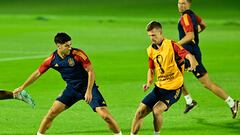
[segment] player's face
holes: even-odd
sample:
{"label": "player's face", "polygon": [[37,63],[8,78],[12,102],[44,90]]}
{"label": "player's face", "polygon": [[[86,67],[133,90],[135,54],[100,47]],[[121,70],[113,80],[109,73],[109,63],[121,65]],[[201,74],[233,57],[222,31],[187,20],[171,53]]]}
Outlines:
{"label": "player's face", "polygon": [[190,3],[186,1],[188,0],[178,0],[178,9],[180,13],[182,13],[186,10],[190,8]]}
{"label": "player's face", "polygon": [[63,44],[58,44],[58,49],[61,53],[61,54],[65,55],[69,55],[72,48],[71,47],[71,41],[68,41]]}
{"label": "player's face", "polygon": [[154,44],[160,44],[161,43],[163,38],[162,35],[162,30],[160,29],[154,28],[153,30],[149,31],[148,30],[148,34],[151,40]]}

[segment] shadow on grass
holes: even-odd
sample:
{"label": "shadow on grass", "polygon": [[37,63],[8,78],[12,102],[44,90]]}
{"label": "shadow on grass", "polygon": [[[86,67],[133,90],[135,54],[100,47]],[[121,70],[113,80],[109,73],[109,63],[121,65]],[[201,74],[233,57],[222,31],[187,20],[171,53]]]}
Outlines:
{"label": "shadow on grass", "polygon": [[[60,132],[51,133],[54,134],[58,135],[65,134],[86,134],[86,135],[91,133],[92,134],[107,133],[111,133],[111,131],[107,129],[105,130],[83,130],[79,131],[81,130],[77,131],[69,131],[58,133]],[[130,134],[130,129],[123,129],[120,131],[125,132],[129,132]]]}
{"label": "shadow on grass", "polygon": [[[231,133],[237,134],[239,133],[240,121],[240,120],[238,120],[231,122],[210,122],[205,119],[201,118],[192,118],[195,119],[197,124],[204,125],[204,126],[197,127],[185,127],[187,126],[179,127],[173,127],[175,126],[170,127],[166,127],[162,128],[166,131],[166,130],[173,131],[171,130],[178,131],[190,131],[197,132],[206,130],[206,128],[205,126],[210,127],[207,129],[211,129],[216,130],[216,128],[218,129],[225,130],[228,132],[233,132]],[[87,134],[85,135],[92,134],[96,134],[96,135],[100,133],[104,133],[109,134],[112,132],[107,129],[105,130],[90,130],[68,131],[59,133],[57,132],[51,134],[55,134],[58,135],[71,134],[75,135],[80,134],[82,135]],[[152,134],[153,130],[152,128],[146,128],[142,127],[144,128],[140,129],[140,132],[146,131]],[[130,128],[126,128],[128,129],[122,129],[122,132],[126,134],[130,134]]]}
{"label": "shadow on grass", "polygon": [[[91,133],[92,134],[96,134],[97,135],[98,134],[99,135],[99,133],[106,133],[111,134],[111,131],[107,129],[105,130],[90,130],[76,131],[69,131],[58,133],[56,132],[51,134],[61,135],[64,134],[86,134],[86,135]],[[130,135],[130,130],[132,129],[128,128],[129,129],[122,129],[120,130],[126,134],[127,133],[128,134],[129,133]],[[145,128],[141,129],[141,131],[148,131],[152,132],[152,129],[145,129],[147,128],[143,129]]]}
{"label": "shadow on grass", "polygon": [[[231,122],[213,122],[206,120],[208,119],[200,118],[192,118],[197,121],[195,122],[198,124],[203,125],[208,127],[208,129],[216,130],[216,128],[219,129],[238,134],[239,132],[240,124],[240,120],[238,119]],[[85,135],[92,134],[96,134],[96,135],[100,133],[107,133],[105,134],[111,133],[111,131],[107,129],[105,130],[94,130],[88,129],[90,130],[79,130],[60,132],[53,132],[48,134],[61,135],[69,134],[76,135],[82,134],[80,135],[87,134]],[[166,130],[183,131],[195,131],[197,132],[201,130],[206,130],[206,127],[189,127],[184,126],[182,127],[176,127],[172,126],[174,127],[165,127],[162,129]],[[33,135],[33,133],[1,133],[1,135]],[[151,128],[145,128],[143,127],[140,131],[140,132],[145,131],[149,131],[149,133],[151,133],[153,129]],[[131,128],[125,128],[127,129],[122,129],[122,132],[126,133],[130,133]]]}
{"label": "shadow on grass", "polygon": [[221,122],[213,122],[206,120],[208,119],[198,118],[192,118],[194,119],[198,122],[197,123],[205,126],[212,127],[216,127],[222,129],[228,129],[233,132],[235,133],[239,133],[240,124],[240,120],[239,119],[235,120],[232,120],[232,122],[223,122],[225,121]]}
{"label": "shadow on grass", "polygon": [[[98,134],[101,133],[111,134],[111,131],[107,129],[105,130],[93,130],[89,129],[91,130],[86,130],[70,131],[60,132],[62,133],[58,132],[52,132],[48,134],[61,135],[69,134],[76,135],[82,134],[80,135],[86,134],[86,135],[90,134],[94,134],[98,135],[96,134],[100,135]],[[0,133],[0,135],[33,135],[36,133]],[[130,133],[130,129],[131,131],[130,127],[129,129],[123,129],[120,131],[127,133],[131,134]],[[145,129],[147,128],[143,129],[145,128],[141,129],[141,131],[152,131],[152,129]]]}

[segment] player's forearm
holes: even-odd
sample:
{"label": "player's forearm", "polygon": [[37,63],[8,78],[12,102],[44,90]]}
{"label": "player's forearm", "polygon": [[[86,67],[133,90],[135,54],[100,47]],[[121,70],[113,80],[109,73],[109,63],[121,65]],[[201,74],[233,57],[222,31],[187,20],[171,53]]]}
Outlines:
{"label": "player's forearm", "polygon": [[154,77],[154,70],[153,69],[149,69],[148,71],[147,78],[147,85],[149,86],[153,83]]}
{"label": "player's forearm", "polygon": [[187,32],[189,33],[185,33],[187,34],[179,41],[178,42],[179,45],[183,45],[192,41],[193,39],[194,41],[194,33],[192,32]]}
{"label": "player's forearm", "polygon": [[93,70],[94,69],[92,69],[88,71],[88,81],[87,92],[90,92],[91,94],[93,86],[95,78],[95,74]]}
{"label": "player's forearm", "polygon": [[203,31],[204,31],[207,26],[207,25],[204,21],[200,21],[202,22],[199,24],[200,27],[198,31],[199,33]]}
{"label": "player's forearm", "polygon": [[20,87],[23,89],[24,89],[30,85],[35,81],[41,76],[41,72],[40,74],[39,70],[37,70],[33,72],[28,78]]}

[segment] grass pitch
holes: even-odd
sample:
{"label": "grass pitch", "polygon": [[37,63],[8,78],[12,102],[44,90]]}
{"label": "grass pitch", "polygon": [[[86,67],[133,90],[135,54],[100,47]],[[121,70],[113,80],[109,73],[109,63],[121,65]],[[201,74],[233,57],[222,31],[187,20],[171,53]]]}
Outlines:
{"label": "grass pitch", "polygon": [[[93,64],[96,75],[96,80],[111,112],[118,122],[121,127],[124,134],[129,134],[132,119],[139,103],[147,93],[144,93],[141,89],[142,84],[146,82],[147,64],[147,58],[146,49],[150,42],[145,30],[146,24],[153,19],[158,20],[162,22],[165,37],[174,40],[178,40],[177,23],[179,17],[177,10],[176,1],[170,0],[165,2],[157,0],[149,1],[143,0],[123,1],[119,2],[106,0],[102,1],[80,1],[74,0],[64,4],[64,1],[32,1],[28,0],[20,1],[14,0],[10,2],[4,0],[0,2],[0,37],[1,41],[0,60],[0,88],[12,90],[20,85],[41,63],[55,48],[53,41],[54,35],[60,31],[64,31],[72,36],[73,46],[84,50],[88,55]],[[240,33],[240,12],[237,1],[230,0],[221,2],[214,0],[209,3],[203,3],[198,0],[193,2],[193,9],[208,23],[208,28],[204,32],[200,34],[200,45],[203,55],[203,62],[209,72],[211,79],[224,88],[234,99],[239,99],[240,95],[239,81],[240,57],[239,37]],[[166,113],[164,113],[164,121],[161,135],[183,135],[187,134],[200,135],[208,135],[212,134],[223,135],[239,135],[240,119],[232,120],[230,110],[226,104],[203,87],[190,73],[186,73],[185,77],[185,81],[194,99],[198,101],[199,107],[185,116],[183,112],[185,105],[183,97]],[[11,100],[0,101],[0,135],[31,135],[35,134],[42,119],[60,92],[64,89],[65,85],[58,73],[51,69],[36,82],[27,89],[37,103],[36,109],[32,109],[27,105],[22,102]],[[87,104],[81,101],[55,119],[52,126],[46,134],[53,135],[111,135],[103,120],[95,113],[91,109]],[[143,126],[139,134],[144,135],[152,134],[153,130],[151,114],[144,121]]]}

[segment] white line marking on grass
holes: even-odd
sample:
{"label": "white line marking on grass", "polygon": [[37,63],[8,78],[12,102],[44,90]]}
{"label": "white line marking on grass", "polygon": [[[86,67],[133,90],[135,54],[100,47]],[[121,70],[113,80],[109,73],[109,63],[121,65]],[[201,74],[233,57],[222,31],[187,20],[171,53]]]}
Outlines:
{"label": "white line marking on grass", "polygon": [[13,61],[22,60],[35,59],[43,58],[47,58],[47,55],[38,55],[34,56],[28,56],[18,57],[4,58],[0,58],[0,62]]}

